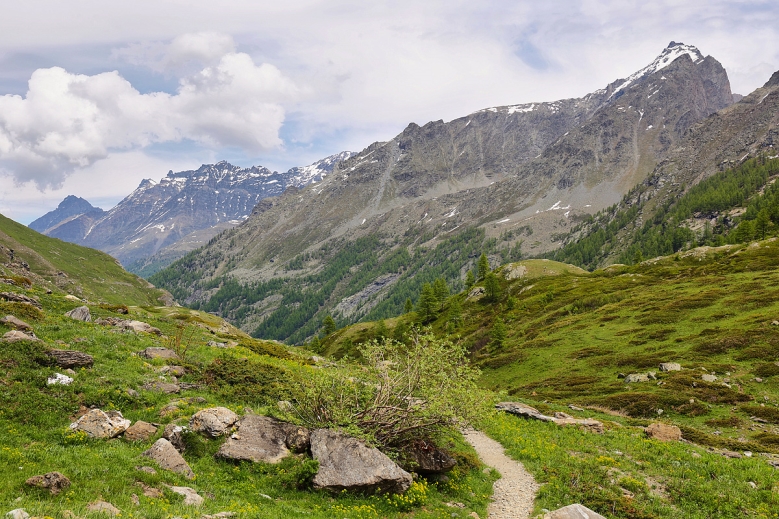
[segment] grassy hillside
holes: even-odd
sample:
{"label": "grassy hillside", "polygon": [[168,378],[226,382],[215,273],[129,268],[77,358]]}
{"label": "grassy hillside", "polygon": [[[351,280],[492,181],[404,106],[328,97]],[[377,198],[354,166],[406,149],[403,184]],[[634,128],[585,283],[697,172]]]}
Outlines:
{"label": "grassy hillside", "polygon": [[144,280],[124,270],[114,258],[103,252],[50,238],[0,215],[0,274],[8,278],[15,276],[29,279],[58,292],[65,292],[91,300],[117,304],[138,305],[159,305],[164,292],[151,286]]}
{"label": "grassy hillside", "polygon": [[[474,511],[483,516],[494,475],[484,474],[471,449],[455,436],[447,443],[461,462],[448,478],[439,482],[419,480],[404,498],[372,497],[312,491],[305,486],[312,476],[312,461],[304,456],[291,456],[278,465],[239,463],[216,460],[213,455],[224,439],[208,441],[196,435],[187,435],[184,455],[197,477],[191,481],[163,469],[152,475],[138,468],[154,463],[140,456],[161,434],[166,423],[185,423],[198,409],[224,405],[241,415],[252,410],[263,415],[278,412],[277,400],[291,398],[295,379],[310,378],[316,369],[305,353],[278,344],[254,339],[212,315],[178,307],[129,307],[129,318],[143,321],[161,329],[165,335],[119,332],[110,327],[72,320],[62,314],[82,303],[67,300],[60,294],[49,294],[35,283],[32,287],[12,287],[7,289],[40,300],[43,311],[22,303],[0,303],[0,310],[28,321],[41,341],[0,342],[0,501],[3,513],[22,507],[33,516],[58,518],[102,516],[86,509],[88,503],[101,498],[122,510],[122,516],[160,519],[191,518],[222,512],[234,512],[239,517],[274,518],[299,518],[449,517],[453,510],[446,502],[464,503],[464,508],[453,509],[461,518]],[[121,411],[125,418],[159,424],[158,432],[147,441],[132,442],[125,439],[97,440],[69,430],[69,424],[90,406]],[[148,383],[173,381],[160,360],[144,360],[136,354],[146,347],[174,347],[184,359],[176,362],[187,370],[176,382],[188,386],[176,395],[142,388]],[[79,350],[94,356],[94,367],[77,369],[69,386],[47,384],[47,378],[63,370],[50,364],[44,352],[50,348]],[[27,478],[57,470],[72,480],[71,486],[57,495],[25,485]],[[165,485],[189,486],[207,498],[199,509],[183,505],[183,497],[170,491]],[[107,306],[90,305],[93,317],[118,317]],[[145,497],[142,485],[160,489],[162,497]],[[211,341],[230,345],[226,349],[207,345]],[[0,323],[0,336],[10,329]]]}
{"label": "grassy hillside", "polygon": [[[550,261],[520,262],[497,270],[501,291],[498,299],[468,298],[465,292],[452,297],[432,327],[442,334],[458,337],[471,349],[473,362],[483,369],[482,382],[498,399],[523,401],[549,414],[558,411],[605,421],[607,432],[603,436],[561,429],[551,424],[529,422],[508,416],[497,419],[487,430],[544,483],[537,506],[551,509],[578,500],[611,517],[770,517],[778,504],[775,469],[767,462],[779,459],[779,282],[779,241],[772,239],[750,244],[700,248],[631,266],[615,266],[589,273]],[[396,319],[339,330],[321,344],[325,351],[341,354],[365,338],[413,325],[414,313]],[[655,420],[678,425],[688,443],[663,444],[646,440],[640,428]],[[655,372],[655,380],[627,384],[622,375]],[[679,362],[683,370],[665,373],[658,369],[661,362]],[[505,275],[521,267],[526,267],[527,275],[507,282]],[[733,452],[743,459],[731,459],[721,454]],[[703,375],[715,375],[715,382],[705,381]]]}

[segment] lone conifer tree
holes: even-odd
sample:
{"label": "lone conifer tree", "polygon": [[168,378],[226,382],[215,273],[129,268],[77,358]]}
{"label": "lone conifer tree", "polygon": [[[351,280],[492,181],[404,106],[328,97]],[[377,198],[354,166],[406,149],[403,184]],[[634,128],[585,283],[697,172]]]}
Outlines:
{"label": "lone conifer tree", "polygon": [[485,279],[487,274],[490,270],[489,262],[487,257],[485,253],[482,253],[478,261],[477,267],[479,280]]}
{"label": "lone conifer tree", "polygon": [[325,336],[329,335],[336,331],[336,324],[332,316],[328,314],[323,320],[322,325],[322,330]]}
{"label": "lone conifer tree", "polygon": [[417,306],[417,313],[422,323],[428,323],[434,319],[438,306],[438,301],[436,297],[434,289],[430,283],[425,283],[422,288]]}

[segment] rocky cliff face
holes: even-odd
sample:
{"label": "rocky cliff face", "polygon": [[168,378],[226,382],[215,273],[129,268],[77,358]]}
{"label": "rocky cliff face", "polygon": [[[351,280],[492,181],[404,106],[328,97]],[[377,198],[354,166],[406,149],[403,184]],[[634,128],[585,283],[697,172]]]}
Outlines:
{"label": "rocky cliff face", "polygon": [[344,152],[321,160],[309,166],[294,168],[285,173],[274,172],[262,167],[241,168],[225,162],[202,166],[196,170],[169,173],[159,182],[149,179],[142,181],[138,188],[110,211],[94,210],[85,200],[68,197],[58,209],[33,222],[44,234],[105,251],[117,258],[125,265],[140,261],[142,267],[150,257],[162,251],[162,259],[168,262],[203,244],[220,231],[238,224],[247,218],[256,204],[266,197],[277,196],[290,187],[301,187],[324,178],[338,162],[350,156],[351,152]]}
{"label": "rocky cliff face", "polygon": [[[499,241],[498,247],[516,247],[520,240],[525,255],[556,247],[555,239],[578,217],[617,202],[672,152],[691,126],[733,102],[726,71],[713,57],[703,57],[695,47],[672,42],[654,62],[625,79],[616,80],[605,88],[578,99],[489,108],[449,122],[437,121],[420,126],[413,123],[389,142],[376,143],[341,163],[322,183],[260,203],[245,223],[188,260],[187,268],[199,269],[206,281],[223,276],[244,282],[305,275],[322,267],[314,261],[291,273],[282,266],[304,254],[326,247],[346,247],[361,236],[376,235],[385,238],[385,253],[410,240],[411,251],[420,246],[428,249],[466,229],[478,226]],[[176,286],[174,275],[170,285],[194,303],[207,303],[214,292]],[[393,285],[386,282],[373,298],[386,297]],[[365,276],[367,281],[345,297],[360,293],[375,280]],[[273,315],[266,304],[262,315]],[[327,302],[336,309],[340,300]]]}

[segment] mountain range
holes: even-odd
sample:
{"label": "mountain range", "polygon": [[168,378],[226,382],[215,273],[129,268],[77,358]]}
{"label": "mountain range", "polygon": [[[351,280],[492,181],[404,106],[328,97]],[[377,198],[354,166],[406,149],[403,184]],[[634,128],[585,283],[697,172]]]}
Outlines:
{"label": "mountain range", "polygon": [[[407,297],[415,299],[422,285],[440,274],[457,290],[480,250],[488,253],[493,264],[523,256],[544,254],[559,248],[591,215],[621,202],[638,185],[684,163],[693,174],[677,185],[682,190],[715,171],[723,161],[738,161],[758,149],[776,123],[757,123],[775,116],[770,104],[756,103],[754,93],[735,104],[726,71],[714,57],[704,56],[693,46],[673,42],[652,62],[627,78],[619,79],[581,98],[488,108],[448,122],[434,121],[421,126],[412,123],[391,141],[375,143],[339,164],[323,182],[261,201],[244,224],[219,235],[206,245],[150,279],[170,290],[179,301],[223,315],[254,335],[300,342],[315,333],[321,319],[330,312],[342,323],[393,316],[401,312]],[[738,126],[753,132],[739,136],[741,146],[724,146]],[[334,264],[349,265],[332,279]],[[369,252],[360,248],[373,239]]]}
{"label": "mountain range", "polygon": [[64,200],[57,209],[32,222],[29,227],[46,235],[107,252],[115,257],[131,271],[148,274],[203,244],[220,231],[236,225],[245,220],[259,201],[267,197],[279,195],[292,186],[298,188],[323,179],[338,162],[349,157],[351,152],[344,152],[324,158],[306,167],[295,167],[284,173],[275,172],[263,167],[240,168],[223,161],[216,164],[205,164],[196,170],[172,172],[158,182],[147,178],[129,195],[108,212],[93,207],[86,200],[71,195]]}

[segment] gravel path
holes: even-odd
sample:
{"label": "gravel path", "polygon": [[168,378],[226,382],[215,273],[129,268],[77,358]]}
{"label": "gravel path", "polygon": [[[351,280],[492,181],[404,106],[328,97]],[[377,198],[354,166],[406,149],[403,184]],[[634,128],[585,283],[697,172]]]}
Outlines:
{"label": "gravel path", "polygon": [[480,431],[468,430],[463,432],[466,439],[474,448],[483,462],[497,470],[503,476],[494,483],[493,501],[488,508],[488,518],[493,519],[523,519],[530,518],[536,493],[539,488],[532,475],[526,471],[522,464],[506,456],[503,446]]}

